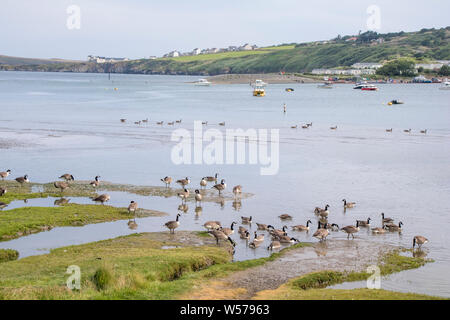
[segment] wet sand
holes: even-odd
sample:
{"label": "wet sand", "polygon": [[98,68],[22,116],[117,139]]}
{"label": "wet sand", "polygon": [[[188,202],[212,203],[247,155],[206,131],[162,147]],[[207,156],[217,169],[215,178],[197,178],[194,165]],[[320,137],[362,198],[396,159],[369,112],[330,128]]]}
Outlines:
{"label": "wet sand", "polygon": [[219,279],[197,289],[189,295],[190,299],[210,299],[211,296],[218,299],[250,299],[255,296],[257,292],[264,290],[272,290],[277,288],[291,279],[313,272],[328,270],[344,272],[345,271],[365,271],[365,268],[370,265],[377,265],[380,258],[389,251],[396,249],[396,247],[387,245],[383,246],[379,244],[369,241],[337,240],[333,240],[322,243],[315,243],[311,246],[298,248],[286,251],[281,257],[273,261],[268,262],[260,266],[235,273],[223,279]]}

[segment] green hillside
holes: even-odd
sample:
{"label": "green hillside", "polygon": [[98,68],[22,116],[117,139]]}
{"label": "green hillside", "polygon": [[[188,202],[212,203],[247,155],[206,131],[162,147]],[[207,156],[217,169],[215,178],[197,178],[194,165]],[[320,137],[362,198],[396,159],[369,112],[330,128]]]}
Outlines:
{"label": "green hillside", "polygon": [[151,74],[176,74],[209,75],[232,73],[270,73],[282,71],[303,73],[308,72],[315,68],[328,68],[344,66],[350,66],[357,62],[384,62],[401,57],[408,57],[413,59],[417,62],[427,62],[435,60],[450,60],[450,27],[438,29],[423,29],[417,32],[404,32],[381,34],[369,31],[356,36],[340,36],[328,41],[284,45],[262,48],[252,51],[229,52],[194,56],[185,56],[174,58],[162,58],[153,60],[145,59],[108,64],[82,63],[64,63],[43,65],[21,66],[0,66],[0,69],[9,70],[96,72],[138,73]]}

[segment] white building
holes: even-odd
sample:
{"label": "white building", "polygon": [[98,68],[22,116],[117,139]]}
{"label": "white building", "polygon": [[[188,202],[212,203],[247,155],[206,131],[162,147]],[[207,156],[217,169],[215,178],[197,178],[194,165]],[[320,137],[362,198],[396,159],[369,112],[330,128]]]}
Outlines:
{"label": "white building", "polygon": [[352,68],[357,69],[377,69],[383,66],[382,64],[378,63],[356,63],[352,65]]}
{"label": "white building", "polygon": [[201,49],[197,48],[196,48],[190,53],[193,55],[197,55],[201,54]]}
{"label": "white building", "polygon": [[175,50],[176,51],[172,51],[168,53],[163,56],[164,58],[173,57],[178,57],[180,56],[180,52],[179,52]]}
{"label": "white building", "polygon": [[126,58],[114,58],[108,57],[94,56],[90,55],[88,56],[88,60],[89,62],[102,63],[111,63],[123,61],[127,61],[130,59]]}
{"label": "white building", "polygon": [[313,74],[320,75],[348,75],[353,76],[368,75],[372,75],[376,73],[376,69],[313,69],[311,73]]}

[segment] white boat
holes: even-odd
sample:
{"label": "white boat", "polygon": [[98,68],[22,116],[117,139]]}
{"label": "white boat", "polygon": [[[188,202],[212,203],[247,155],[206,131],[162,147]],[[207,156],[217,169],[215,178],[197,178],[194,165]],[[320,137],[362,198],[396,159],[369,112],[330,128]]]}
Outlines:
{"label": "white boat", "polygon": [[446,80],[439,89],[442,90],[450,90],[450,83],[446,78]]}
{"label": "white boat", "polygon": [[211,84],[212,83],[205,79],[200,79],[195,82],[193,83],[197,86],[210,86]]}
{"label": "white boat", "polygon": [[254,88],[253,92],[253,96],[261,97],[265,96],[265,91],[264,87],[268,84],[259,79],[258,81],[258,79],[254,81],[256,82],[250,85]]}
{"label": "white boat", "polygon": [[326,82],[324,83],[319,85],[316,87],[323,89],[332,89],[333,87],[332,83],[328,82]]}

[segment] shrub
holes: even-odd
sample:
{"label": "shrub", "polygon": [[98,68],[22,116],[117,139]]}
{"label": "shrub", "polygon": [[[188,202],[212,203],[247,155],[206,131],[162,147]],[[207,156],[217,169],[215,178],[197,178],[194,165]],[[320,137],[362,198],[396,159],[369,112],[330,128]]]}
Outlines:
{"label": "shrub", "polygon": [[19,252],[15,250],[9,249],[0,249],[0,263],[10,261],[17,260],[19,256]]}

